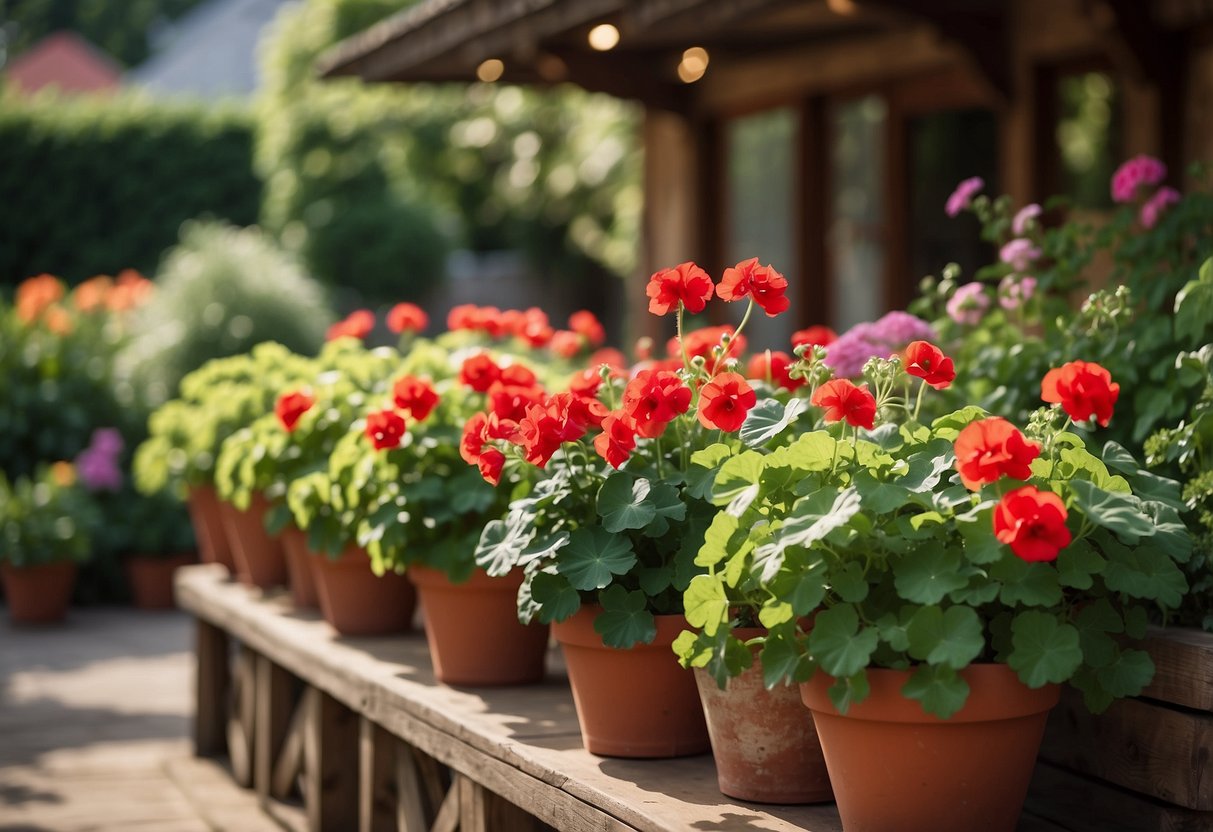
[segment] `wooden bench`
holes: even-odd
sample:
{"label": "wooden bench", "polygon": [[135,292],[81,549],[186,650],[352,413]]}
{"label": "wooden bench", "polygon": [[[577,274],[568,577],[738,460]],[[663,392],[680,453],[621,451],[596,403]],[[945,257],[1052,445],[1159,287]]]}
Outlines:
{"label": "wooden bench", "polygon": [[[196,750],[204,756],[228,752],[235,777],[269,800],[301,792],[310,830],[513,832],[524,830],[746,830],[840,832],[841,825],[834,805],[783,807],[740,803],[719,794],[711,755],[652,761],[599,758],[583,750],[572,699],[557,650],[549,658],[549,681],[539,686],[474,690],[449,688],[434,681],[424,636],[419,633],[388,638],[340,638],[315,613],[295,611],[285,593],[264,595],[227,580],[221,568],[195,565],[178,571],[177,602],[198,619]],[[1025,813],[1020,832],[1056,832],[1068,828]]]}

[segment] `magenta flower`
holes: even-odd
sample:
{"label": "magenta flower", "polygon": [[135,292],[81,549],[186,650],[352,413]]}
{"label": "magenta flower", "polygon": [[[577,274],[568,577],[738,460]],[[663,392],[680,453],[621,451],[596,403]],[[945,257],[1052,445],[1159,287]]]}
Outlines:
{"label": "magenta flower", "polygon": [[946,308],[948,314],[954,322],[964,325],[976,325],[980,322],[990,304],[990,299],[984,290],[984,286],[980,283],[974,282],[959,287],[947,303]]}
{"label": "magenta flower", "polygon": [[1140,207],[1139,218],[1142,226],[1147,229],[1153,228],[1163,212],[1170,205],[1178,203],[1180,199],[1179,192],[1168,186],[1163,186]]}
{"label": "magenta flower", "polygon": [[116,492],[122,488],[123,476],[118,459],[124,447],[124,441],[119,431],[114,428],[95,429],[90,439],[90,445],[76,457],[74,462],[78,476],[85,488],[91,491],[107,490]]}
{"label": "magenta flower", "polygon": [[1038,218],[1042,214],[1042,209],[1040,205],[1035,203],[1031,203],[1020,209],[1015,215],[1012,221],[1012,232],[1017,236],[1022,236],[1025,234],[1030,222]]}
{"label": "magenta flower", "polygon": [[1000,282],[998,289],[999,304],[1004,309],[1010,311],[1018,308],[1029,301],[1035,292],[1037,281],[1035,277],[1024,275],[1007,275]]}
{"label": "magenta flower", "polygon": [[827,346],[824,362],[840,378],[853,378],[861,375],[863,367],[869,359],[876,357],[884,358],[898,352],[911,342],[917,340],[936,341],[938,337],[933,328],[925,321],[903,311],[894,310],[875,321],[856,324]]}
{"label": "magenta flower", "polygon": [[1111,182],[1111,196],[1116,203],[1129,203],[1135,199],[1140,188],[1158,185],[1165,178],[1167,171],[1165,164],[1158,159],[1145,155],[1138,155],[1122,164],[1113,175]]}
{"label": "magenta flower", "polygon": [[1015,238],[1003,245],[1000,251],[1000,260],[1010,265],[1016,272],[1023,272],[1029,269],[1034,261],[1041,256],[1041,251],[1028,238]]}
{"label": "magenta flower", "polygon": [[971,204],[972,199],[984,186],[984,181],[979,177],[972,177],[961,181],[946,202],[945,212],[950,217],[954,217]]}

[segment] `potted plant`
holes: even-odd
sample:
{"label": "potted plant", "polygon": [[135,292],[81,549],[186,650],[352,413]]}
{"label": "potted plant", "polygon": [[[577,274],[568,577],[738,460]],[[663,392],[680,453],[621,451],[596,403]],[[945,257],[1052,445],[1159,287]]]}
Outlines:
{"label": "potted plant", "polygon": [[[1142,471],[1132,456],[1111,442],[1096,457],[1072,424],[1107,425],[1120,388],[1099,365],[1076,360],[1047,373],[1041,395],[1053,407],[1036,412],[1024,431],[972,405],[922,424],[916,417],[922,387],[950,382],[951,361],[931,344],[912,344],[906,355],[868,361],[864,371],[870,387],[839,378],[820,385],[812,395],[825,427],[802,434],[771,454],[742,453],[723,460],[710,496],[721,509],[697,559],[708,571],[687,588],[687,616],[716,640],[701,662],[740,666],[747,655],[730,631],[729,593],[753,584],[766,593],[758,615],[769,631],[760,654],[767,682],[797,681],[816,724],[846,829],[932,829],[1015,828],[1047,714],[1057,700],[1059,683],[1074,684],[1094,711],[1142,690],[1154,672],[1149,656],[1130,642],[1144,636],[1149,608],[1174,609],[1188,587],[1178,564],[1191,551],[1175,484]],[[751,483],[742,507],[735,492],[743,481]]]}
{"label": "potted plant", "polygon": [[[707,491],[718,460],[740,445],[737,433],[758,401],[756,391],[734,367],[744,345],[741,333],[756,304],[772,316],[787,308],[784,278],[753,260],[729,269],[719,287],[692,262],[654,274],[648,286],[651,312],[675,315],[677,359],[646,364],[628,381],[606,368],[581,380],[568,391],[545,396],[515,416],[495,406],[466,425],[462,453],[492,481],[509,475],[518,465],[539,467],[545,473],[531,490],[520,489],[505,518],[487,525],[477,548],[476,562],[492,576],[522,568],[525,577],[517,599],[520,618],[555,623],[554,634],[563,647],[586,748],[608,756],[657,757],[701,753],[709,744],[692,674],[678,667],[668,646],[684,625],[681,593],[697,570],[693,562],[711,514]],[[727,300],[748,299],[747,313],[740,326],[718,328],[702,338],[683,334],[684,312],[699,314],[716,292]],[[795,417],[794,409],[763,404],[769,424]]]}
{"label": "potted plant", "polygon": [[21,477],[11,481],[0,471],[0,572],[11,621],[16,624],[43,624],[61,621],[65,617],[75,580],[77,565],[89,558],[91,536],[100,523],[100,517],[87,491],[78,484],[75,469],[66,461],[39,468],[34,477]]}

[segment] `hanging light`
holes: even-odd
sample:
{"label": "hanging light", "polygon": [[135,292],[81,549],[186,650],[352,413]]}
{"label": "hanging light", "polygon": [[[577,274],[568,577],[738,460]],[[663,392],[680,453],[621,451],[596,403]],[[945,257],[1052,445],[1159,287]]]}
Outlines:
{"label": "hanging light", "polygon": [[495,58],[491,58],[480,63],[476,70],[476,76],[479,81],[486,83],[492,83],[498,81],[502,76],[504,72],[504,64],[502,60]]}
{"label": "hanging light", "polygon": [[610,23],[603,23],[595,26],[589,31],[587,38],[589,46],[594,50],[603,52],[611,50],[619,43],[620,35],[618,28]]}
{"label": "hanging light", "polygon": [[706,72],[709,62],[709,53],[702,47],[696,46],[685,49],[677,69],[679,79],[688,84],[693,83],[701,79]]}

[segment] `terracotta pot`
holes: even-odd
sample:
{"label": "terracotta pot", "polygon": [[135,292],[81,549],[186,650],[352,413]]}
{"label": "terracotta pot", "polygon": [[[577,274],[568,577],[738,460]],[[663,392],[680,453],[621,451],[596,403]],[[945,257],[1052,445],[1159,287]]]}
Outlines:
{"label": "terracotta pot", "polygon": [[67,561],[27,566],[16,566],[6,563],[0,563],[0,579],[3,583],[10,621],[15,624],[45,624],[59,622],[65,618],[74,585],[77,569],[75,562]]}
{"label": "terracotta pot", "polygon": [[207,486],[195,486],[190,489],[187,504],[202,563],[218,563],[224,566],[231,572],[235,573],[235,565],[220,513],[220,503],[213,487]]}
{"label": "terracotta pot", "polygon": [[1006,665],[973,665],[960,673],[972,689],[964,707],[947,721],[925,713],[918,702],[904,697],[900,692],[912,671],[868,670],[871,695],[842,716],[831,705],[827,691],[834,680],[819,673],[801,687],[802,699],[812,712],[825,755],[844,829],[850,832],[897,830],[901,832],[1013,832],[1024,802],[1048,713],[1060,699],[1058,685],[1029,690]]}
{"label": "terracotta pot", "polygon": [[[765,688],[761,665],[756,662],[740,675],[728,680],[726,689],[721,690],[710,673],[700,667],[694,671],[711,741],[720,791],[727,796],[751,802],[793,804],[831,801],[833,797],[825,762],[811,716],[804,707],[797,686],[780,685],[770,691]],[[765,630],[742,628],[734,631],[734,635],[743,641],[765,634]]]}
{"label": "terracotta pot", "polygon": [[175,608],[173,580],[177,568],[196,562],[197,558],[191,554],[179,554],[165,557],[155,556],[133,556],[126,559],[124,563],[125,571],[135,607],[145,610],[163,610]]}
{"label": "terracotta pot", "polygon": [[523,625],[518,621],[516,597],[524,575],[518,570],[504,577],[491,577],[478,568],[465,583],[453,584],[443,571],[414,564],[406,573],[415,585],[426,616],[425,629],[436,678],[444,684],[470,686],[499,686],[535,683],[543,679],[549,631],[548,625]]}
{"label": "terracotta pot", "polygon": [[692,672],[680,666],[669,645],[687,625],[683,615],[657,615],[657,635],[652,643],[624,650],[606,647],[592,625],[602,608],[595,606],[584,606],[568,620],[553,624],[553,634],[562,645],[585,748],[596,755],[636,758],[657,758],[683,756],[707,752],[710,743]]}
{"label": "terracotta pot", "polygon": [[308,545],[306,533],[293,525],[288,525],[281,534],[280,540],[284,552],[289,584],[294,605],[299,608],[315,608],[318,604],[318,599],[311,560],[315,557]]}
{"label": "terracotta pot", "polygon": [[261,495],[254,495],[247,510],[241,510],[229,503],[220,501],[220,513],[236,567],[236,572],[240,581],[246,585],[264,589],[285,584],[287,579],[285,558],[280,541],[267,533],[263,522],[270,503]]}
{"label": "terracotta pot", "polygon": [[341,635],[383,635],[408,631],[416,606],[416,592],[406,576],[390,572],[379,578],[371,570],[369,555],[359,547],[350,547],[336,560],[321,555],[312,558],[313,573],[322,616]]}

